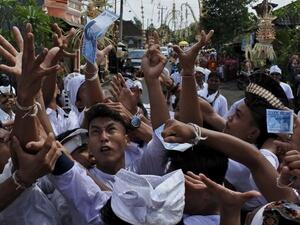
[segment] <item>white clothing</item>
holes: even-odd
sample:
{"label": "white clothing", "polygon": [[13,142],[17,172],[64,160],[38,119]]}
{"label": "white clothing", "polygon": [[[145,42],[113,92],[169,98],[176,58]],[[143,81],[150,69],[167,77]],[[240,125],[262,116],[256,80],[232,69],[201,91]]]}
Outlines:
{"label": "white clothing", "polygon": [[102,171],[95,166],[92,168],[91,168],[88,170],[90,174],[94,176],[94,178],[95,178],[106,185],[106,186],[112,190],[113,189],[113,185],[115,181],[115,175],[109,174]]}
{"label": "white clothing", "polygon": [[[251,172],[247,167],[240,163],[233,160],[229,159],[228,167],[225,178],[228,182],[234,186],[237,191],[241,192],[245,192],[253,190],[255,190],[259,191],[259,190],[254,181]],[[248,210],[246,211],[252,210],[257,207],[261,206],[267,203],[266,199],[262,196],[260,196],[251,199],[244,204],[243,209]],[[259,151],[271,164],[276,170],[280,164],[276,155],[270,151],[266,149],[261,149],[257,151]]]}
{"label": "white clothing", "polygon": [[298,113],[298,117],[300,117],[300,110]]}
{"label": "white clothing", "polygon": [[179,72],[175,71],[177,72],[173,72],[175,73],[171,74],[171,79],[174,81],[174,85],[179,85],[177,84],[181,85],[182,81],[182,78]]}
{"label": "white clothing", "polygon": [[243,99],[238,100],[232,104],[230,108],[226,114],[224,118],[226,118],[226,119],[230,116],[231,116],[235,113],[237,108],[241,105],[245,103],[245,98],[241,98]]}
{"label": "white clothing", "polygon": [[203,88],[197,92],[198,96],[199,96],[205,99],[211,104],[215,111],[216,112],[222,117],[224,117],[226,114],[228,110],[228,106],[227,99],[218,91],[217,91],[214,93],[209,95],[208,92],[208,88]]}
{"label": "white clothing", "polygon": [[187,216],[189,215],[184,215],[184,220],[183,218],[184,225],[219,225],[220,223],[220,216],[218,215],[209,215],[205,216],[197,215]]}
{"label": "white clothing", "polygon": [[0,121],[3,123],[14,120],[15,118],[15,113],[12,113],[12,116],[11,116],[4,111],[0,108]]}
{"label": "white clothing", "polygon": [[88,176],[85,169],[75,162],[75,163],[71,169],[63,174],[58,176],[50,175],[50,179],[66,199],[80,214],[86,223],[90,225],[105,225],[102,220],[100,211],[112,195],[110,191],[106,192],[101,191],[100,189],[92,179],[92,178]]}
{"label": "white clothing", "polygon": [[83,123],[84,115],[84,111],[86,110],[84,110],[81,112],[79,112],[77,108],[73,106],[71,107],[72,109],[69,114],[69,118],[70,122],[74,128],[74,129],[77,128],[81,127],[82,121]]}
{"label": "white clothing", "polygon": [[[33,184],[31,187],[23,191],[10,205],[0,212],[0,224],[7,225],[59,225],[60,221],[59,216],[53,204],[49,200],[37,184]],[[11,176],[12,164],[11,160],[9,160],[0,176],[0,183],[2,183]]]}
{"label": "white clothing", "polygon": [[292,99],[294,99],[294,96],[291,88],[289,84],[282,82],[280,82],[280,85],[284,91],[286,95],[289,100]]}
{"label": "white clothing", "polygon": [[66,132],[67,130],[71,130],[77,128],[77,123],[73,123],[75,122],[69,118],[69,115],[61,108],[59,107],[55,110],[48,108],[47,107],[46,112],[50,121],[54,134],[57,136],[62,133]]}

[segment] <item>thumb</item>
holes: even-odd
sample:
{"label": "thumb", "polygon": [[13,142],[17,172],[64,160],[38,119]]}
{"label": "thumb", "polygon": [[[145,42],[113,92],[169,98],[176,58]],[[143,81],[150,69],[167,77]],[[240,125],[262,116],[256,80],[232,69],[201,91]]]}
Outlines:
{"label": "thumb", "polygon": [[183,52],[183,50],[177,45],[175,45],[174,44],[173,49],[175,52],[175,54],[176,52],[179,57]]}
{"label": "thumb", "polygon": [[17,138],[18,137],[13,136],[12,139],[10,146],[11,154],[18,159],[22,156],[23,152],[24,153],[19,141]]}
{"label": "thumb", "polygon": [[251,199],[252,198],[261,196],[260,192],[256,191],[250,191],[246,192],[241,194],[241,195],[243,199],[245,202]]}
{"label": "thumb", "polygon": [[50,132],[44,144],[38,154],[42,155],[46,155],[49,151],[51,149],[52,145],[55,140],[54,134],[51,132]]}

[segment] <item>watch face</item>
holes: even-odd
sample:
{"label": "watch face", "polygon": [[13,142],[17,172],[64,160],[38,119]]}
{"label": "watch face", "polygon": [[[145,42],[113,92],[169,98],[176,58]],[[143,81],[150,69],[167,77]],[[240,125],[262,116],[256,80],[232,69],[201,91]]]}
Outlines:
{"label": "watch face", "polygon": [[131,125],[135,128],[136,128],[140,127],[141,121],[141,119],[137,116],[136,115],[132,117],[131,121]]}

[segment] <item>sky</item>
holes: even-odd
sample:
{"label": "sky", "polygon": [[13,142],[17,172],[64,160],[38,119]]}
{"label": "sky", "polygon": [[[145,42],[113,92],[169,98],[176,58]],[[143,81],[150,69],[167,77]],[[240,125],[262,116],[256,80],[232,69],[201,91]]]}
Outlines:
{"label": "sky", "polygon": [[[181,5],[186,2],[190,5],[194,12],[196,18],[199,18],[198,0],[124,0],[124,7],[123,16],[124,20],[131,20],[135,17],[142,21],[141,6],[141,2],[143,2],[144,10],[144,26],[147,27],[152,21],[155,27],[159,27],[161,23],[161,11],[157,8],[164,8],[163,12],[163,16],[164,20],[168,14],[172,11],[172,6],[175,1],[175,7],[177,11],[181,10]],[[176,27],[185,26],[187,22],[188,24],[194,21],[193,17],[192,17],[190,12],[188,12],[188,16],[186,21],[185,14],[186,16],[185,10],[186,11],[184,6],[183,11],[183,19],[181,22],[180,12],[178,12],[176,16],[177,20],[177,24]],[[279,5],[277,8],[281,7],[290,3],[294,0],[272,0],[271,2]],[[107,1],[114,6],[117,1],[117,15],[120,11],[120,0],[112,0]],[[170,17],[167,19],[167,23],[173,28],[172,22],[169,23]],[[262,0],[258,1],[262,3]]]}

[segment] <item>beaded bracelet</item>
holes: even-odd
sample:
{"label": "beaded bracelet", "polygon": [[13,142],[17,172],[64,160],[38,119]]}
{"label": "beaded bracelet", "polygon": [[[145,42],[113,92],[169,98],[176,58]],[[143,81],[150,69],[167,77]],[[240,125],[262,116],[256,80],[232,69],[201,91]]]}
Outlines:
{"label": "beaded bracelet", "polygon": [[15,103],[17,108],[21,111],[27,112],[21,117],[24,118],[27,116],[33,117],[36,116],[39,110],[40,108],[41,110],[41,106],[39,102],[34,101],[34,104],[30,106],[26,107],[20,105],[17,99]]}
{"label": "beaded bracelet", "polygon": [[197,125],[193,123],[188,123],[188,125],[192,126],[194,129],[195,134],[195,138],[191,139],[189,142],[190,144],[197,145],[201,140],[205,140],[208,138],[206,137],[202,137],[201,134],[201,127],[200,127]]}

